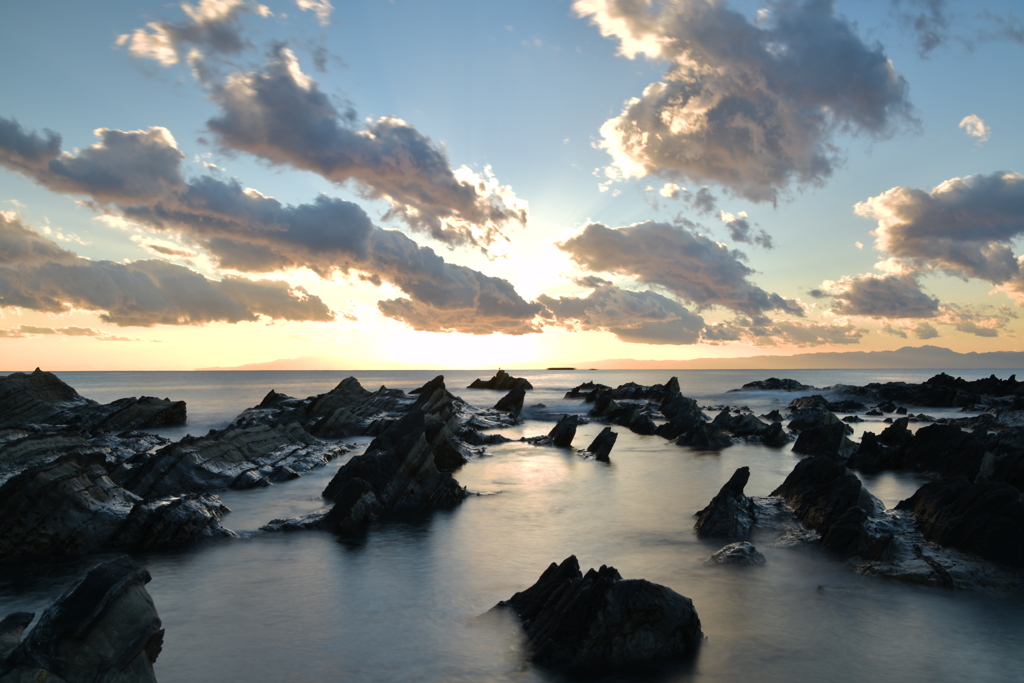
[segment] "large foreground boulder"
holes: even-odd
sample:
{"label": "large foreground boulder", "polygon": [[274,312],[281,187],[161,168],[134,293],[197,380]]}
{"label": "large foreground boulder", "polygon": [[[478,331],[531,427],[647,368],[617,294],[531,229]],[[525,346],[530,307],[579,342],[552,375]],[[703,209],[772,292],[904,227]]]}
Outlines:
{"label": "large foreground boulder", "polygon": [[743,493],[745,486],[749,479],[750,472],[749,467],[744,466],[737,469],[729,480],[707,506],[696,514],[697,518],[694,528],[700,537],[744,538],[749,536],[756,522],[754,502]]}
{"label": "large foreground boulder", "polygon": [[699,619],[691,600],[663,586],[640,579],[626,580],[612,567],[603,566],[598,570],[591,569],[583,576],[575,556],[570,556],[559,565],[552,563],[533,586],[496,605],[495,609],[510,609],[518,616],[527,635],[527,650],[530,661],[555,670],[584,673],[606,672],[608,667],[626,667],[651,661],[684,659],[695,654],[703,636]]}
{"label": "large foreground boulder", "polygon": [[[68,590],[44,611],[35,627],[0,664],[0,683],[63,681],[70,683],[155,683],[153,664],[161,650],[164,632],[152,600],[144,586],[152,579],[147,570],[138,568],[127,556],[97,566],[80,582]],[[11,615],[21,622],[32,615]]]}
{"label": "large foreground boulder", "polygon": [[794,510],[798,518],[808,527],[820,533],[825,533],[849,508],[860,507],[869,513],[878,512],[880,503],[864,489],[857,476],[840,464],[827,456],[816,456],[799,461],[784,481],[772,494],[786,500]]}

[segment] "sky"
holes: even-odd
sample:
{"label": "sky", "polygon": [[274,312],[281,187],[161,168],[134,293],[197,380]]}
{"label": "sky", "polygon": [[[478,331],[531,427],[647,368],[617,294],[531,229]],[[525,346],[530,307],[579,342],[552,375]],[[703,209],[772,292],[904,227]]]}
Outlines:
{"label": "sky", "polygon": [[890,0],[767,2],[692,0],[523,0],[515,3],[403,0],[316,1],[58,2],[4,4],[0,14],[0,370],[178,370],[320,355],[383,368],[402,363],[484,368],[505,364],[571,365],[611,358],[674,360],[940,346],[960,352],[1024,350],[1024,118],[1024,10],[1014,1]]}

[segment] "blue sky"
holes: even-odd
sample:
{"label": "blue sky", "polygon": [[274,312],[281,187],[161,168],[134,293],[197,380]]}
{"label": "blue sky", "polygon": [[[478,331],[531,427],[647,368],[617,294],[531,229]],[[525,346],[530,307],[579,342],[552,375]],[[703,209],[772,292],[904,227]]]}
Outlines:
{"label": "blue sky", "polygon": [[1013,2],[890,0],[870,2],[518,2],[256,2],[209,0],[185,5],[134,2],[21,4],[4,7],[0,33],[7,68],[0,72],[0,228],[0,344],[12,367],[183,368],[322,354],[368,363],[439,362],[463,367],[515,362],[550,364],[610,358],[672,359],[941,345],[960,351],[1019,350],[1024,280],[1018,261],[1024,224],[1020,67],[1024,53],[1024,16]]}

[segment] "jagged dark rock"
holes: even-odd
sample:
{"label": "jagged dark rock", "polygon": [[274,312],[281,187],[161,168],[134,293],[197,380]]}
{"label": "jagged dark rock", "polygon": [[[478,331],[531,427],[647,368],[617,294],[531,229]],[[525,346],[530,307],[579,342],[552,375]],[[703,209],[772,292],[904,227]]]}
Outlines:
{"label": "jagged dark rock", "polygon": [[24,631],[33,621],[35,614],[27,612],[17,612],[8,615],[0,621],[0,673],[4,668],[4,662],[19,643]]}
{"label": "jagged dark rock", "polygon": [[617,433],[613,432],[610,427],[605,427],[585,450],[594,455],[596,460],[604,462],[610,462],[610,453],[617,439]]}
{"label": "jagged dark rock", "polygon": [[[696,400],[684,396],[676,390],[666,395],[659,407],[660,411],[666,418],[670,427],[660,433],[670,433],[669,429],[674,431],[676,436],[694,429],[699,425],[704,425],[707,421],[707,417],[700,409]],[[665,438],[674,438],[669,435]]]}
{"label": "jagged dark rock", "polygon": [[452,459],[451,453],[460,450],[452,430],[458,426],[451,395],[444,389],[443,377],[439,376],[424,386],[417,401],[402,418],[392,424],[370,444],[363,455],[354,457],[340,468],[323,493],[324,498],[334,501],[334,506],[322,520],[322,525],[342,535],[356,533],[372,522],[383,517],[422,513],[432,509],[455,506],[465,498],[466,491],[438,462]]}
{"label": "jagged dark rock", "polygon": [[775,391],[786,391],[788,392],[813,390],[815,387],[809,386],[792,379],[781,379],[772,377],[765,380],[761,380],[744,384],[741,389],[729,391],[748,391],[752,390]]}
{"label": "jagged dark rock", "polygon": [[590,569],[584,577],[575,556],[571,556],[559,565],[552,563],[533,586],[496,605],[495,609],[510,609],[519,617],[527,637],[526,647],[530,661],[554,670],[585,674],[606,673],[610,667],[631,667],[650,662],[685,659],[695,655],[703,636],[698,616],[691,600],[665,587],[640,579],[624,580],[614,568],[603,566],[598,570]]}
{"label": "jagged dark rock", "polygon": [[732,440],[717,427],[702,422],[676,439],[675,444],[682,446],[688,446],[698,450],[720,450],[733,444]]}
{"label": "jagged dark rock", "polygon": [[781,422],[784,418],[778,410],[773,410],[768,413],[761,416],[763,418],[770,421],[775,422]]}
{"label": "jagged dark rock", "polygon": [[645,435],[652,435],[656,433],[657,426],[653,421],[645,408],[632,404],[625,404],[618,410],[608,415],[609,419],[612,423],[625,427],[638,434]]}
{"label": "jagged dark rock", "polygon": [[776,421],[769,426],[761,436],[762,443],[766,446],[774,448],[780,448],[789,443],[790,438],[783,428],[781,422]]}
{"label": "jagged dark rock", "polygon": [[1024,567],[1024,501],[1019,490],[1004,482],[985,482],[971,483],[965,476],[947,478],[925,484],[910,498],[900,502],[896,508],[912,511],[923,536],[939,544],[974,553],[986,559],[1016,567]]}
{"label": "jagged dark rock", "polygon": [[972,480],[977,477],[983,459],[988,447],[984,438],[985,430],[978,432],[965,432],[955,425],[932,424],[919,429],[900,451],[900,468],[925,473],[933,473],[946,477],[962,475]]}
{"label": "jagged dark rock", "polygon": [[180,426],[186,423],[186,406],[184,402],[151,397],[125,398],[103,405],[81,396],[71,387],[49,372],[44,372],[37,368],[33,373],[14,373],[0,378],[0,428],[31,424],[64,425],[83,431],[122,431]]}
{"label": "jagged dark rock", "polygon": [[139,568],[126,556],[96,566],[77,584],[64,593],[44,611],[37,624],[0,667],[0,682],[54,681],[102,683],[156,683],[153,665],[162,648],[164,631],[151,598],[144,586],[152,579],[147,570]]}
{"label": "jagged dark rock", "polygon": [[852,428],[844,424],[836,415],[826,408],[813,407],[795,410],[790,416],[790,420],[789,429],[795,431],[802,431],[814,427],[818,427],[830,424],[839,424],[851,434]]}
{"label": "jagged dark rock", "polygon": [[577,386],[565,393],[564,398],[582,398],[587,402],[592,402],[597,395],[610,392],[612,388],[605,385],[588,381]]}
{"label": "jagged dark rock", "polygon": [[708,558],[703,564],[708,565],[728,565],[751,566],[763,566],[767,563],[764,555],[759,552],[750,541],[740,541],[723,547]]}
{"label": "jagged dark rock", "polygon": [[899,418],[887,427],[878,437],[879,443],[885,446],[898,448],[904,446],[913,439],[914,434],[908,429],[909,418]]}
{"label": "jagged dark rock", "polygon": [[472,446],[481,446],[492,445],[510,442],[510,439],[500,434],[484,434],[475,429],[468,427],[462,427],[457,434],[458,438],[465,443]]}
{"label": "jagged dark rock", "polygon": [[306,420],[299,420],[311,434],[320,438],[342,438],[365,434],[369,425],[384,414],[396,410],[403,402],[406,394],[400,390],[388,389],[382,386],[375,392],[369,392],[353,377],[348,377],[330,392],[311,398],[305,410]]}
{"label": "jagged dark rock", "polygon": [[857,476],[835,461],[825,456],[816,456],[799,461],[783,483],[771,494],[783,498],[794,510],[797,516],[804,525],[822,534],[826,533],[847,510],[858,506],[873,513],[879,511],[880,503],[865,490]]}
{"label": "jagged dark rock", "polygon": [[818,426],[809,427],[801,431],[793,447],[793,452],[805,455],[816,456],[823,455],[839,462],[845,462],[853,452],[857,450],[858,446],[846,436],[845,426],[841,423],[831,423]]}
{"label": "jagged dark rock", "polygon": [[269,485],[271,473],[281,467],[288,467],[297,472],[306,472],[324,465],[348,450],[343,446],[321,441],[311,435],[297,423],[273,426],[259,425],[244,428],[232,427],[219,431],[212,431],[205,437],[188,437],[150,454],[141,454],[114,472],[112,477],[123,487],[146,499],[160,498],[185,493],[201,493],[231,488],[240,489]]}
{"label": "jagged dark rock", "polygon": [[696,513],[697,521],[694,526],[699,537],[745,538],[749,536],[756,522],[754,502],[742,493],[749,478],[750,471],[748,466],[737,469],[727,483],[721,488],[719,492],[704,509]]}
{"label": "jagged dark rock", "polygon": [[763,434],[770,426],[749,413],[735,414],[733,415],[729,413],[728,408],[723,410],[711,423],[723,430],[731,433],[736,436],[754,436]]}
{"label": "jagged dark rock", "polygon": [[216,496],[188,496],[147,502],[117,485],[110,479],[102,456],[71,454],[49,463],[31,468],[8,480],[0,489],[0,557],[9,558],[37,555],[67,556],[107,549],[138,550],[179,545],[205,538],[231,537],[236,535],[221,525],[220,520],[227,509]]}
{"label": "jagged dark rock", "polygon": [[521,388],[525,390],[529,390],[533,389],[532,384],[524,378],[519,378],[513,377],[503,370],[499,369],[495,375],[489,380],[476,379],[466,388],[473,389],[487,389],[503,391],[509,391],[516,388]]}
{"label": "jagged dark rock", "polygon": [[564,448],[570,447],[575,434],[578,423],[577,417],[573,415],[564,415],[548,434],[553,446]]}
{"label": "jagged dark rock", "polygon": [[525,399],[525,388],[518,387],[511,390],[494,405],[494,410],[518,414],[522,412]]}

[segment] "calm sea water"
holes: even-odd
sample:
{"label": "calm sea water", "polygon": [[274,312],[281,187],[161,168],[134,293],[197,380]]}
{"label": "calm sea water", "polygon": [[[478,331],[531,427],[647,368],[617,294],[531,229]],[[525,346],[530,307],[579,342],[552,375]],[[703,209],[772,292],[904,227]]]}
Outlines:
{"label": "calm sea water", "polygon": [[[495,446],[455,474],[475,494],[455,510],[435,514],[419,523],[378,524],[360,542],[342,542],[323,532],[261,535],[254,531],[271,519],[314,511],[323,504],[318,495],[340,465],[370,441],[356,438],[353,454],[297,480],[265,489],[221,494],[232,511],[223,522],[246,537],[140,559],[154,576],[148,587],[166,628],[164,649],[155,665],[159,681],[554,681],[552,674],[522,664],[520,632],[506,617],[480,617],[497,602],[532,584],[548,564],[575,553],[584,567],[612,564],[627,578],[647,578],[694,599],[707,640],[694,663],[655,675],[636,674],[636,681],[1024,681],[1024,600],[948,592],[859,577],[836,560],[811,550],[771,549],[768,536],[753,539],[769,561],[763,569],[702,566],[721,543],[698,540],[692,530],[694,512],[703,508],[738,466],[751,467],[748,495],[765,495],[781,483],[799,459],[787,449],[773,450],[756,445],[736,445],[717,454],[700,453],[620,428],[610,465],[584,460],[568,452],[516,443]],[[136,394],[187,400],[188,428],[164,432],[174,438],[219,427],[272,390],[302,397],[328,391],[352,372],[65,372],[58,375],[86,396],[102,402]],[[792,394],[726,391],[775,374],[816,386],[896,380],[923,381],[933,371],[656,371],[517,372],[536,386],[527,396],[527,423],[504,433],[513,438],[546,433],[563,412],[586,412],[582,404],[561,398],[567,389],[589,380],[614,386],[629,381],[652,385],[677,374],[684,393],[707,405],[745,405],[759,413],[786,406]],[[0,568],[0,615],[19,610],[39,611],[100,558],[45,565]],[[885,474],[864,479],[869,489],[889,506],[910,495],[923,481],[915,475]],[[435,376],[434,372],[355,372],[364,387],[415,388]],[[450,390],[476,406],[491,407],[501,393],[463,389],[476,377],[490,377],[489,371],[444,373]],[[603,426],[595,423],[579,427],[574,444],[584,447]],[[993,371],[953,371],[970,379]],[[871,422],[858,425],[859,432],[885,426]],[[953,413],[928,409],[933,417]]]}

